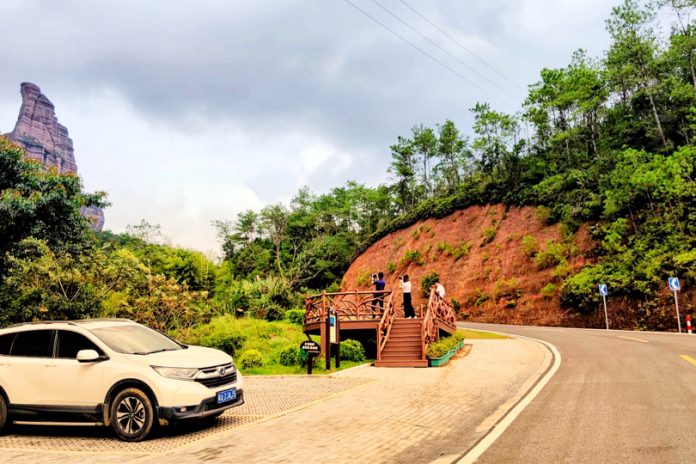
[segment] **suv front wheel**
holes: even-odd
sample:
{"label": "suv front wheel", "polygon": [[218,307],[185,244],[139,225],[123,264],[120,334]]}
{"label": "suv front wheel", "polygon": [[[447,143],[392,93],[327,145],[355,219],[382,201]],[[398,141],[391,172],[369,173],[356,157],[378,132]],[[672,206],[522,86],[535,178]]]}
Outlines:
{"label": "suv front wheel", "polygon": [[135,388],[128,388],[117,394],[110,405],[111,418],[112,426],[118,438],[124,441],[133,442],[144,440],[151,431],[154,421],[154,413],[152,403],[147,395],[139,389]]}

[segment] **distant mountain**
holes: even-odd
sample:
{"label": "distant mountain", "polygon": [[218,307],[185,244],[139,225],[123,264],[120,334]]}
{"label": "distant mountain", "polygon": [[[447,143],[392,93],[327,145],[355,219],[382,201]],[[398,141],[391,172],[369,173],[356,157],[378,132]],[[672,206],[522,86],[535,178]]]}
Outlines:
{"label": "distant mountain", "polygon": [[[42,93],[39,87],[31,83],[21,83],[22,103],[18,119],[13,131],[5,135],[25,148],[25,158],[39,160],[47,167],[56,167],[59,173],[77,172],[77,166],[74,155],[73,142],[68,135],[68,128],[58,123],[53,103]],[[82,208],[82,214],[93,220],[92,226],[95,230],[102,231],[105,219],[103,210],[97,207]]]}

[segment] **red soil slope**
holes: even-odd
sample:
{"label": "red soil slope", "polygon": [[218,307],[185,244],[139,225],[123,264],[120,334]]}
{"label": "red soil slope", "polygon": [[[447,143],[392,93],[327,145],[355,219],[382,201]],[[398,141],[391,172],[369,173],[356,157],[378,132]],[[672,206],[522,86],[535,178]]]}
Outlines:
{"label": "red soil slope", "polygon": [[[554,275],[554,268],[539,270],[534,260],[524,253],[523,237],[532,235],[542,247],[550,241],[560,242],[559,225],[547,226],[536,217],[534,208],[511,208],[507,213],[502,205],[471,207],[440,220],[430,219],[384,237],[354,261],[343,279],[342,288],[346,291],[371,289],[369,274],[384,271],[388,287],[396,290],[395,297],[401,307],[402,295],[398,288],[398,277],[407,274],[413,283],[414,308],[427,303],[427,295],[423,295],[420,289],[422,277],[434,271],[438,273],[449,298],[456,298],[461,304],[460,316],[472,321],[514,324],[597,326],[601,321],[598,314],[578,319],[560,308],[560,282]],[[589,261],[582,255],[593,247],[587,227],[583,226],[575,235],[575,245],[579,251],[568,259],[575,272]],[[458,259],[438,252],[437,244],[444,241],[453,248],[471,242],[470,253]],[[399,262],[407,250],[420,252],[425,262],[404,265]],[[494,239],[489,243],[484,243],[484,232],[491,227],[494,218],[497,231]],[[551,282],[557,286],[555,293],[544,295],[540,291]],[[506,282],[512,284],[513,290],[505,292]],[[387,270],[391,261],[395,268],[392,273]],[[418,231],[418,238],[414,238],[414,231]]]}

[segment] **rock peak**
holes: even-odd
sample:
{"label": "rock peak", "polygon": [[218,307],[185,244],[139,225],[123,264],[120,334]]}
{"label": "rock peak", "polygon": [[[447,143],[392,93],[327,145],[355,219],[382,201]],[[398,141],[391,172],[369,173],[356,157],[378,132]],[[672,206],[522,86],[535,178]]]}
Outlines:
{"label": "rock peak", "polygon": [[[46,168],[55,167],[59,173],[77,172],[77,166],[74,156],[73,141],[69,138],[68,129],[58,122],[55,112],[55,106],[41,91],[37,85],[25,81],[20,88],[22,102],[17,122],[13,131],[6,135],[23,147],[25,151],[25,158],[39,160]],[[104,223],[104,215],[102,210],[95,207],[83,209],[83,215],[94,220],[93,227],[97,230],[102,230]]]}

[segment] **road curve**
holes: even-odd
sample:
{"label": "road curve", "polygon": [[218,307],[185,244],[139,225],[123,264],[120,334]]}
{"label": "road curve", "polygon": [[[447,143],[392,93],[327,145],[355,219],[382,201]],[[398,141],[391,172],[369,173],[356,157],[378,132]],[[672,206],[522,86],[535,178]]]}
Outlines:
{"label": "road curve", "polygon": [[502,332],[539,339],[553,344],[561,355],[563,363],[545,387],[501,436],[476,462],[481,463],[608,463],[629,462],[652,463],[696,463],[696,336],[660,333],[496,325],[490,324],[460,323],[461,327]]}

